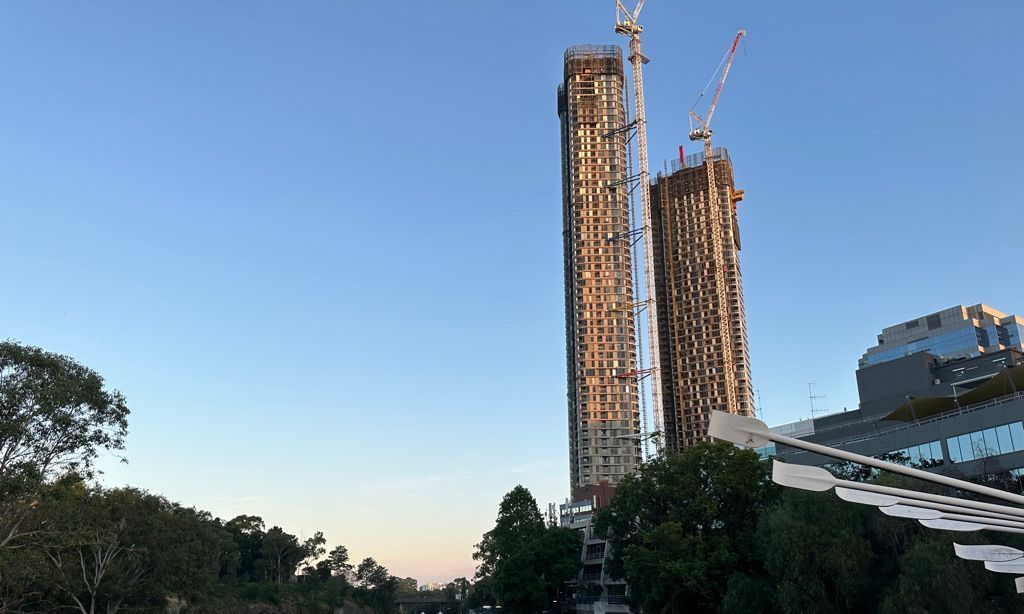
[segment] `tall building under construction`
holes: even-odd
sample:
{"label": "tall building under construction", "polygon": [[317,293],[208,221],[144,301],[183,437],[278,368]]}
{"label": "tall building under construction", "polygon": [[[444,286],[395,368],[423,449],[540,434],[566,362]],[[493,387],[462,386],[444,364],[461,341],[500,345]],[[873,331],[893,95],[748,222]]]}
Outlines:
{"label": "tall building under construction", "polygon": [[564,53],[564,79],[558,90],[558,114],[560,119],[563,184],[563,229],[568,389],[570,473],[573,490],[584,497],[588,487],[606,482],[612,487],[642,462],[639,443],[640,419],[636,373],[636,355],[632,281],[633,265],[630,249],[630,215],[627,188],[621,184],[627,173],[623,65],[621,50],[615,46],[574,46]]}
{"label": "tall building under construction", "polygon": [[725,148],[716,148],[712,154],[718,192],[717,206],[709,204],[707,163],[704,152],[673,161],[670,173],[659,173],[651,188],[653,247],[660,350],[663,416],[666,450],[677,451],[705,440],[712,409],[753,416],[747,335],[739,256],[741,244],[735,209],[743,194],[735,189],[731,162]]}

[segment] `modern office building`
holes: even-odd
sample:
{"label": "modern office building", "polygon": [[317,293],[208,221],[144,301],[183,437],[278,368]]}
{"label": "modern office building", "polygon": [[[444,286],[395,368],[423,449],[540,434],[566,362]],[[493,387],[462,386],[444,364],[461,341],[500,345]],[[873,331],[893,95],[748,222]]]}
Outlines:
{"label": "modern office building", "polygon": [[[713,153],[719,195],[718,210],[712,212],[708,197],[708,177],[704,152],[673,161],[670,173],[659,174],[651,186],[653,244],[660,347],[662,394],[666,448],[671,451],[697,444],[705,439],[712,409],[753,416],[748,346],[739,253],[741,246],[736,210],[743,191],[735,189],[731,161],[725,148],[716,148]],[[716,256],[713,233],[721,232],[722,256]]]}
{"label": "modern office building", "polygon": [[586,487],[606,483],[613,486],[642,462],[639,442],[640,420],[636,376],[636,357],[630,243],[621,239],[630,232],[628,190],[621,184],[627,172],[625,132],[607,133],[624,127],[626,115],[623,96],[624,76],[621,50],[615,46],[574,46],[564,54],[564,79],[557,92],[561,134],[563,189],[563,230],[568,390],[570,470],[574,499],[586,499]]}
{"label": "modern office building", "polygon": [[1016,316],[1007,315],[981,303],[969,307],[960,305],[885,328],[877,337],[878,345],[867,349],[859,362],[861,367],[872,365],[902,357],[912,353],[925,351],[942,359],[966,358],[997,350],[1011,348],[1023,351],[1024,320]]}
{"label": "modern office building", "polygon": [[[987,475],[1020,477],[1024,472],[1024,349],[1019,345],[1024,322],[1016,316],[1008,316],[983,305],[968,307],[962,305],[884,329],[878,340],[880,344],[867,350],[856,373],[860,400],[858,409],[773,428],[776,432],[870,456],[887,456],[926,469],[960,477]],[[766,451],[790,462],[820,465],[834,463],[834,459],[782,446]]]}

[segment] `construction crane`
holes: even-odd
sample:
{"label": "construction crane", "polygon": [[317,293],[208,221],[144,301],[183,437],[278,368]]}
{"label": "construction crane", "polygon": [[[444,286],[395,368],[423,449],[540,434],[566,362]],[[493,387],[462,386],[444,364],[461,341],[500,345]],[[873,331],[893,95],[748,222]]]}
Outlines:
{"label": "construction crane", "polygon": [[[713,266],[717,299],[721,309],[728,310],[729,301],[728,292],[728,281],[726,277],[723,220],[731,224],[731,214],[724,216],[721,210],[711,137],[712,136],[711,121],[718,104],[740,40],[747,32],[740,28],[719,67],[724,66],[713,98],[705,118],[701,118],[693,109],[703,96],[714,79],[714,75],[689,111],[691,122],[690,141],[702,140],[707,177],[706,218],[711,228]],[[726,399],[728,411],[733,412],[738,410],[738,393],[736,382],[735,362],[733,358],[730,316],[726,314],[720,323],[719,327],[726,388]],[[691,127],[693,120],[697,123],[696,128]],[[737,201],[742,195],[737,195]]]}
{"label": "construction crane", "polygon": [[[638,178],[641,196],[641,215],[643,254],[643,271],[645,284],[648,342],[650,369],[644,369],[642,364],[638,365],[637,373],[646,373],[650,374],[652,410],[655,431],[663,431],[660,367],[657,310],[655,299],[654,267],[651,210],[649,187],[649,169],[642,67],[650,60],[642,54],[640,33],[644,30],[637,20],[644,5],[644,0],[638,0],[633,10],[629,11],[621,0],[616,0],[616,15],[615,32],[629,37],[629,60],[632,66],[634,105],[634,122],[636,132],[639,169]],[[661,452],[661,439],[655,439],[656,449]],[[642,376],[638,381],[638,388],[643,394]],[[641,347],[637,346],[638,357],[642,363]]]}
{"label": "construction crane", "polygon": [[[740,41],[746,34],[745,29],[740,29],[737,33],[719,68],[724,64],[723,70],[710,106],[708,110],[706,119],[702,119],[698,114],[694,112],[692,106],[689,113],[690,117],[697,122],[698,127],[691,130],[689,136],[690,140],[705,140],[705,154],[709,153],[708,149],[712,132],[710,125],[713,115],[719,101],[735,55]],[[704,96],[703,91],[698,98],[697,102]],[[705,93],[709,85],[705,87]]]}

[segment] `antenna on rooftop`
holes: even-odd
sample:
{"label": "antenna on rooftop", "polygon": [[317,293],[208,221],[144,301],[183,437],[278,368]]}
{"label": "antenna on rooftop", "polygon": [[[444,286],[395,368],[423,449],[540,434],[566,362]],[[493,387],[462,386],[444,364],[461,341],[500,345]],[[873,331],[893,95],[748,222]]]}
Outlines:
{"label": "antenna on rooftop", "polygon": [[827,398],[827,395],[815,395],[814,390],[815,382],[809,382],[807,383],[809,395],[808,396],[810,404],[811,418],[814,419],[820,415],[827,414],[828,410],[824,408],[818,409],[815,405],[815,401]]}

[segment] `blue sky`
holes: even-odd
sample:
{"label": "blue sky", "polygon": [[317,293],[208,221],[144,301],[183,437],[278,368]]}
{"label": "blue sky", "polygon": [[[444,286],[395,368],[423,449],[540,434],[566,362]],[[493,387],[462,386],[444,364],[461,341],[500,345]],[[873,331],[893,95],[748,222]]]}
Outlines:
{"label": "blue sky", "polygon": [[[568,494],[558,131],[554,94],[566,45],[614,42],[612,2],[210,2],[126,3],[9,3],[0,8],[0,208],[3,214],[5,298],[0,304],[0,335],[68,354],[95,368],[128,397],[132,410],[127,467],[109,461],[105,483],[137,485],[226,517],[248,512],[303,535],[322,529],[330,542],[425,581],[472,574],[471,547],[491,525],[502,493],[523,482],[543,504]],[[738,185],[747,191],[740,215],[753,380],[769,423],[806,417],[810,380],[832,410],[856,406],[855,362],[882,327],[960,303],[985,302],[1008,313],[1022,313],[1019,185],[1022,81],[1019,3],[672,2],[651,0],[644,11],[649,145],[654,168],[685,144],[686,112],[739,27],[748,29],[715,120],[716,144],[730,148]]]}

